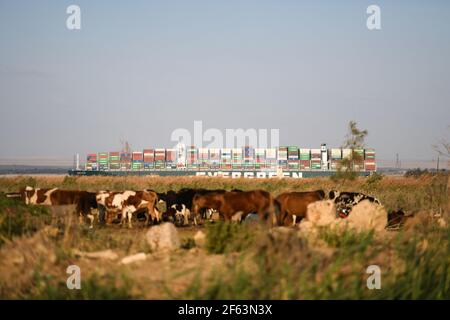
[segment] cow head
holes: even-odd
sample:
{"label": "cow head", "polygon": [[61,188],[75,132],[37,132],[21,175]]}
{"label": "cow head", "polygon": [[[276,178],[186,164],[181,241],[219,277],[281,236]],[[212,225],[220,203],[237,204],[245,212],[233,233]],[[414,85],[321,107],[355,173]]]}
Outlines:
{"label": "cow head", "polygon": [[171,207],[171,209],[175,210],[175,224],[178,225],[184,225],[185,221],[186,208],[184,204],[173,204]]}
{"label": "cow head", "polygon": [[210,220],[211,221],[213,220],[213,216],[214,214],[218,214],[219,213],[218,210],[212,208],[208,208],[205,213],[206,215],[206,219]]}
{"label": "cow head", "polygon": [[30,204],[31,197],[36,193],[38,189],[34,188],[30,186],[26,186],[26,187],[22,189],[20,193],[23,198],[23,199],[27,205]]}
{"label": "cow head", "polygon": [[329,199],[331,200],[335,200],[338,196],[339,198],[340,192],[336,190],[331,190],[329,193]]}

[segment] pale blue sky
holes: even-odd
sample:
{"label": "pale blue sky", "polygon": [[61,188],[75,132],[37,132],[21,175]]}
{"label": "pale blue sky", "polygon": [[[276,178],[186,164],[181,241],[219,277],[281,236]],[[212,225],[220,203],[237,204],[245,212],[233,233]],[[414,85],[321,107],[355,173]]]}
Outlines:
{"label": "pale blue sky", "polygon": [[[317,147],[323,142],[338,147],[344,138],[348,121],[353,119],[370,132],[366,143],[375,148],[379,159],[394,159],[396,152],[404,159],[426,160],[435,157],[431,145],[447,135],[450,122],[450,1],[289,1],[285,0],[193,1],[0,1],[0,157],[47,156],[70,157],[75,153],[110,151],[120,148],[120,139],[128,139],[134,148],[171,146],[170,135],[174,129],[183,127],[192,130],[194,120],[202,120],[204,128],[279,128],[281,144]],[[81,8],[82,31],[66,30],[66,6],[77,3]],[[377,3],[381,8],[382,31],[369,31],[366,27],[366,7]]]}

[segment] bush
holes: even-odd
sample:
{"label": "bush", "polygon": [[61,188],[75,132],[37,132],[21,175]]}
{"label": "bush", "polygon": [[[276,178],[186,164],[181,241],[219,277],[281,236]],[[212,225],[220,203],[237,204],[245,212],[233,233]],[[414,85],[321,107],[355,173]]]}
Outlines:
{"label": "bush", "polygon": [[255,230],[249,230],[249,225],[229,222],[223,222],[219,221],[219,222],[209,224],[206,236],[206,248],[209,253],[220,254],[233,251],[240,251],[248,247],[251,243],[253,239]]}
{"label": "bush", "polygon": [[62,182],[61,187],[61,188],[66,189],[76,189],[77,185],[77,177],[65,176]]}
{"label": "bush", "polygon": [[374,231],[364,231],[358,232],[354,230],[348,228],[340,229],[331,229],[328,227],[323,227],[319,232],[319,238],[325,241],[328,246],[336,248],[340,248],[342,250],[346,250],[360,252],[365,252],[368,247],[373,243],[374,237]]}
{"label": "bush", "polygon": [[371,174],[369,174],[371,175],[367,178],[365,183],[368,187],[376,185],[385,177],[382,174],[375,172]]}
{"label": "bush", "polygon": [[51,224],[51,216],[47,208],[40,206],[27,206],[17,200],[7,198],[0,195],[0,245],[4,243],[6,239],[10,240],[15,236],[30,235],[46,225]]}

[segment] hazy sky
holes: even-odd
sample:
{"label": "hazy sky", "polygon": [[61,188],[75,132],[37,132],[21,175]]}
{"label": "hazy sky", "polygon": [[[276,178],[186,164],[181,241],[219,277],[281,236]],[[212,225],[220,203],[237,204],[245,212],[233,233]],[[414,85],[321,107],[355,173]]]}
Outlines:
{"label": "hazy sky", "polygon": [[[170,133],[177,128],[193,129],[193,120],[202,120],[204,128],[280,128],[280,144],[318,147],[323,141],[332,146],[340,146],[344,138],[348,121],[353,119],[370,132],[366,144],[375,148],[379,159],[394,159],[396,152],[404,159],[426,160],[435,157],[431,145],[449,134],[450,112],[450,1],[287,1],[283,0],[189,1],[34,1],[0,0],[0,157],[49,156],[71,157],[75,153],[119,150],[121,140],[127,139],[134,149],[171,146]],[[71,31],[66,28],[66,9],[71,3],[81,6],[81,31]],[[366,26],[366,7],[374,3],[381,7],[381,31],[369,31]]]}

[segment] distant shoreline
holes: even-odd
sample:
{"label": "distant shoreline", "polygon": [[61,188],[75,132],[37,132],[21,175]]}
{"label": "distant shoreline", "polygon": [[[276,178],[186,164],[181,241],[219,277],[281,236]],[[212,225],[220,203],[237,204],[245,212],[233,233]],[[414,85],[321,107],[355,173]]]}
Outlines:
{"label": "distant shoreline", "polygon": [[72,168],[68,166],[43,166],[21,165],[0,165],[0,176],[26,175],[30,176],[31,175],[67,175],[68,170]]}

